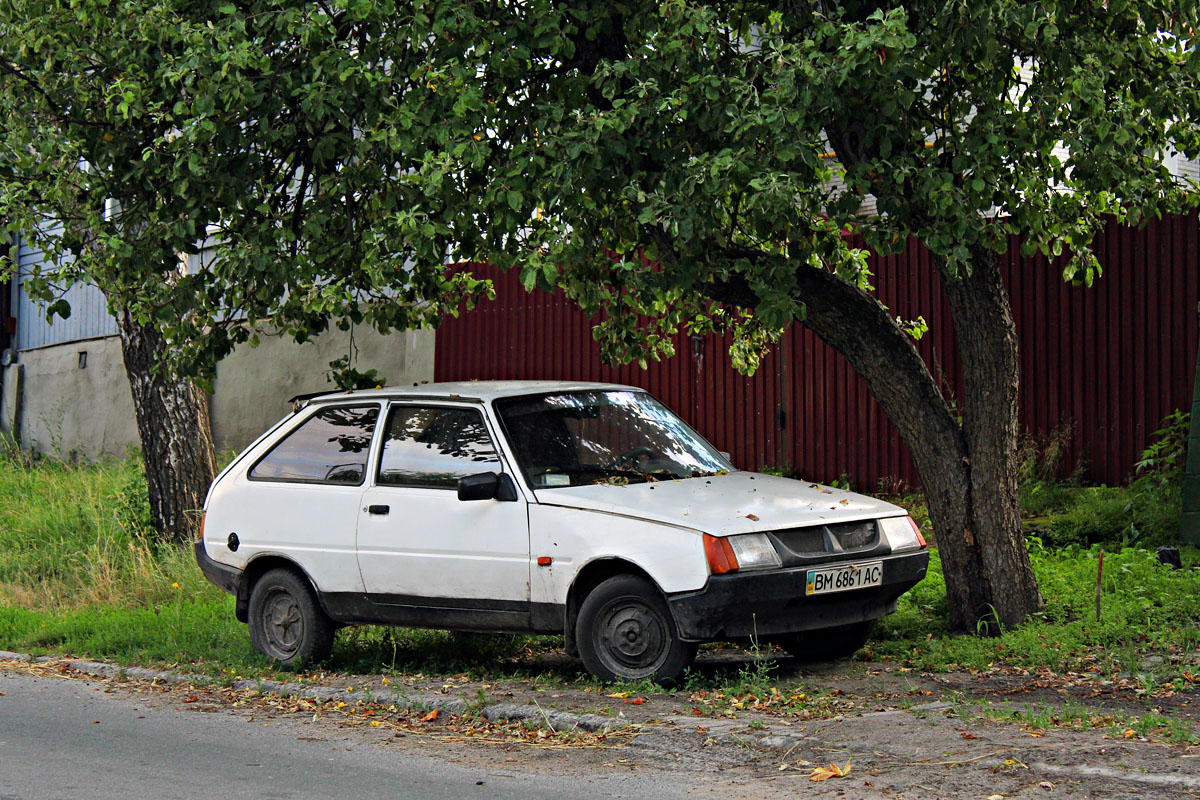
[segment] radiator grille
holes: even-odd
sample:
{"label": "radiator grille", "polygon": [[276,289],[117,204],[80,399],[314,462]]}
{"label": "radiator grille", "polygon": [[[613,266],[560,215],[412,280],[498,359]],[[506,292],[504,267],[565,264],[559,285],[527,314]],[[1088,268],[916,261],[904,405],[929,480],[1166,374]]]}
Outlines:
{"label": "radiator grille", "polygon": [[849,551],[872,547],[878,543],[877,524],[873,519],[855,522],[809,526],[773,532],[777,540],[793,553],[800,555],[804,554]]}

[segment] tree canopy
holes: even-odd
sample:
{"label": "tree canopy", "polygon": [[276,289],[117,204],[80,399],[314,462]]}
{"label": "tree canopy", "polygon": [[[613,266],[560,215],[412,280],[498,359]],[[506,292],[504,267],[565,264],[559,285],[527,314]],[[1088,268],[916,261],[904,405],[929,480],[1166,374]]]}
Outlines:
{"label": "tree canopy", "polygon": [[[787,324],[802,323],[841,353],[864,379],[912,450],[927,493],[956,626],[1014,624],[1042,607],[1021,534],[1016,498],[1017,341],[997,256],[1014,246],[1051,255],[1070,254],[1063,278],[1089,284],[1100,269],[1088,242],[1109,216],[1132,222],[1197,204],[1197,190],[1163,164],[1175,153],[1200,155],[1200,57],[1194,44],[1200,9],[1179,0],[777,3],[428,0],[414,3],[131,0],[22,0],[6,7],[1,34],[0,209],[21,230],[53,218],[66,224],[64,235],[43,235],[52,252],[75,255],[59,274],[93,279],[171,342],[174,367],[203,373],[258,326],[271,325],[303,339],[335,320],[387,328],[429,323],[488,290],[463,265],[483,261],[520,272],[526,286],[559,287],[592,314],[607,357],[622,361],[668,355],[674,331],[732,330],[738,363],[748,371]],[[953,411],[910,341],[914,325],[897,320],[873,298],[864,255],[848,232],[883,254],[920,239],[943,278],[964,371],[961,412]],[[217,259],[183,275],[173,262],[211,231],[220,242]],[[101,213],[113,197],[121,213]]]}
{"label": "tree canopy", "polygon": [[[1199,58],[1190,38],[1198,12],[1183,2],[779,3],[335,3],[22,0],[3,20],[6,191],[0,202],[10,226],[30,231],[50,219],[67,222],[67,234],[41,237],[51,256],[71,253],[79,263],[54,278],[89,277],[126,294],[142,318],[161,321],[188,369],[204,371],[262,321],[305,337],[338,318],[389,328],[429,323],[480,289],[465,270],[446,275],[447,261],[484,261],[520,268],[528,285],[562,285],[586,310],[611,312],[599,325],[610,355],[621,360],[666,354],[671,346],[662,334],[682,324],[733,328],[746,368],[779,328],[806,314],[796,264],[830,268],[855,285],[868,286],[863,257],[840,233],[855,230],[879,253],[918,237],[953,273],[970,267],[972,247],[1003,253],[1015,233],[1029,250],[1074,254],[1065,278],[1089,283],[1098,268],[1087,246],[1105,214],[1136,220],[1180,206],[1188,191],[1166,173],[1162,158],[1174,150],[1196,154]],[[192,253],[209,234],[221,242],[220,256],[189,276],[167,280],[177,253]],[[713,298],[753,300],[753,315],[711,302]],[[621,308],[651,316],[640,328]]]}
{"label": "tree canopy", "polygon": [[[9,229],[27,234],[46,252],[47,260],[25,283],[30,293],[47,301],[51,315],[71,313],[60,292],[77,278],[101,285],[113,308],[125,308],[169,337],[174,369],[209,376],[215,362],[265,324],[304,338],[322,332],[331,321],[360,322],[367,312],[380,327],[417,327],[475,293],[470,274],[444,272],[449,245],[429,230],[407,188],[407,174],[419,168],[433,142],[399,146],[395,101],[414,80],[404,72],[415,56],[382,50],[399,40],[385,31],[390,9],[370,3],[274,3],[20,0],[0,13],[0,129],[0,213]],[[206,239],[219,256],[185,273],[180,258],[199,253]]]}
{"label": "tree canopy", "polygon": [[[455,218],[453,236],[466,256],[520,267],[528,283],[560,284],[589,311],[609,311],[600,327],[614,357],[644,356],[670,347],[664,338],[635,336],[631,316],[611,313],[621,307],[647,314],[652,335],[704,317],[742,331],[748,356],[778,328],[804,316],[806,300],[797,264],[832,270],[859,287],[868,283],[863,259],[841,234],[854,230],[878,253],[895,251],[917,236],[953,275],[971,268],[973,248],[1004,253],[1015,233],[1028,251],[1073,254],[1064,278],[1089,283],[1099,269],[1088,244],[1107,214],[1135,222],[1194,201],[1194,189],[1169,174],[1163,159],[1175,150],[1197,155],[1200,58],[1190,40],[1198,12],[1186,3],[1027,3],[1012,1],[983,3],[664,3],[447,5],[430,11],[430,47],[424,66],[431,103],[455,141],[480,136],[486,160],[464,159],[425,173],[432,190],[456,180],[491,213]],[[714,313],[713,298],[754,305],[753,315]]]}

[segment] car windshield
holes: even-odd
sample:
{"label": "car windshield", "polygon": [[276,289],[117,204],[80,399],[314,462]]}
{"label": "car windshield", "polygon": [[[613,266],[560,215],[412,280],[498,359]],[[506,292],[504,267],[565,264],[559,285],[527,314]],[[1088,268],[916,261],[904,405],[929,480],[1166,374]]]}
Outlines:
{"label": "car windshield", "polygon": [[622,483],[680,479],[712,475],[734,469],[727,459],[660,402],[645,393],[633,391],[587,391],[498,400],[496,407],[520,466],[529,483],[538,489],[603,483]]}

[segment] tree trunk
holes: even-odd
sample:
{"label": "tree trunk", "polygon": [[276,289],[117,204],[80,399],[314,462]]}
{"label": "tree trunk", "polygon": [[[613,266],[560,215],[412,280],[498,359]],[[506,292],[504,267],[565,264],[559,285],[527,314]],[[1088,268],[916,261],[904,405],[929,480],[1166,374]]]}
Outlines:
{"label": "tree trunk", "polygon": [[156,368],[164,361],[167,345],[158,329],[137,322],[123,309],[116,315],[126,371],[129,379],[148,487],[150,509],[155,528],[163,539],[181,542],[190,541],[198,529],[201,509],[209,486],[215,476],[215,454],[211,433],[207,395],[190,380],[173,378]]}
{"label": "tree trunk", "polygon": [[1003,627],[1013,626],[1044,607],[1024,542],[1018,499],[1017,468],[1019,363],[1017,334],[1006,287],[1002,278],[997,254],[983,248],[972,250],[972,274],[952,277],[941,267],[954,324],[963,372],[962,429],[970,459],[968,493],[972,514],[963,533],[966,545],[978,552],[991,601],[986,619]]}
{"label": "tree trunk", "polygon": [[[951,625],[958,630],[994,633],[999,627],[1016,625],[1042,605],[1021,534],[1015,478],[1016,409],[1017,370],[1015,329],[998,269],[977,271],[973,277],[955,285],[955,322],[966,379],[964,422],[960,426],[909,335],[902,331],[877,299],[828,272],[805,265],[797,267],[798,298],[804,301],[807,313],[802,323],[843,356],[863,379],[909,447],[922,480],[945,576]],[[708,288],[712,298],[750,309],[758,302],[749,286],[736,280]]]}

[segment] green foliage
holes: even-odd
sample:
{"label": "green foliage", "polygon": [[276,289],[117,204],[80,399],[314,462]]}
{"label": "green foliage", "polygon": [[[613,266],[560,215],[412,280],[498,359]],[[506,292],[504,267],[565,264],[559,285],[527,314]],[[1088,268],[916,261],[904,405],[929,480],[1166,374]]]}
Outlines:
{"label": "green foliage", "polygon": [[1139,539],[1153,544],[1172,543],[1177,540],[1182,510],[1182,485],[1189,429],[1189,415],[1176,410],[1163,419],[1161,428],[1154,432],[1153,439],[1136,465],[1136,476],[1130,485],[1131,500],[1129,509],[1131,517],[1129,540]]}
{"label": "green foliage", "polygon": [[[1172,2],[1090,8],[1005,1],[986,8],[933,2],[883,8],[869,4],[810,5],[670,3],[573,6],[540,1],[512,6],[424,6],[435,20],[423,70],[430,116],[404,124],[439,128],[446,142],[413,176],[437,192],[452,174],[474,190],[475,210],[448,221],[459,256],[519,269],[526,287],[560,285],[588,312],[600,313],[596,333],[609,357],[632,362],[671,354],[670,333],[722,329],[733,333],[737,362],[749,371],[785,325],[805,318],[807,298],[797,290],[797,270],[827,268],[859,287],[870,285],[863,255],[840,234],[851,229],[881,253],[896,251],[912,235],[921,239],[954,277],[970,270],[976,252],[1004,252],[1015,232],[1030,252],[1073,254],[1064,277],[1089,284],[1099,268],[1087,244],[1106,213],[1136,221],[1194,201],[1160,163],[1171,145],[1197,153],[1197,54],[1158,28],[1184,31],[1197,20],[1192,5]],[[863,213],[866,197],[874,196],[878,214]]]}
{"label": "green foliage", "polygon": [[122,478],[118,481],[113,493],[107,500],[107,505],[111,506],[114,519],[120,528],[132,538],[140,538],[148,542],[155,542],[154,528],[145,473],[139,454],[131,453],[127,458]]}
{"label": "green foliage", "polygon": [[[1051,484],[1065,478],[1063,472],[1073,441],[1075,426],[1070,422],[1063,422],[1044,434],[1027,433],[1018,441],[1018,482],[1023,485]],[[1078,472],[1077,464],[1068,481],[1074,480],[1074,473]]]}
{"label": "green foliage", "polygon": [[1154,432],[1151,444],[1144,450],[1141,458],[1135,465],[1137,476],[1134,485],[1146,480],[1151,486],[1182,486],[1184,468],[1190,425],[1190,415],[1177,409],[1162,419],[1161,428]]}
{"label": "green foliage", "polygon": [[195,594],[205,585],[189,552],[166,547],[162,551],[147,537],[148,513],[145,484],[140,465],[135,458],[85,468],[46,458],[35,461],[15,450],[0,460],[0,603],[50,611],[100,603],[152,605],[169,601],[180,593]]}
{"label": "green foliage", "polygon": [[[1074,547],[1050,550],[1036,541],[1030,544],[1031,559],[1046,602],[1046,610],[1036,619],[989,640],[949,632],[939,560],[935,557],[927,580],[901,598],[899,611],[878,624],[869,657],[895,660],[917,668],[935,670],[980,669],[997,664],[1085,673],[1098,666],[1097,679],[1111,678],[1113,672],[1126,672],[1174,681],[1194,663],[1192,654],[1200,643],[1200,579],[1197,572],[1200,550],[1184,549],[1184,570],[1174,571],[1159,564],[1153,550],[1131,548],[1105,553],[1101,620],[1096,620],[1094,603],[1099,550]],[[1161,663],[1146,660],[1157,655]]]}
{"label": "green foliage", "polygon": [[[233,618],[233,599],[207,583],[187,549],[165,544],[152,549],[119,518],[130,494],[123,490],[141,479],[135,460],[79,468],[46,459],[36,464],[0,458],[0,649],[71,653],[129,663],[194,663],[197,669],[230,668],[245,674],[267,674],[271,665],[251,650],[244,626]],[[883,620],[862,657],[897,661],[923,669],[983,668],[994,663],[1077,671],[1102,666],[1101,678],[1122,670],[1165,683],[1190,666],[1189,654],[1200,648],[1200,551],[1184,549],[1185,570],[1171,571],[1158,564],[1152,551],[1131,548],[1105,554],[1102,620],[1095,622],[1094,597],[1098,551],[1076,547],[1048,548],[1035,540],[1029,550],[1048,605],[1039,619],[985,641],[951,633],[940,558],[934,550],[928,578],[900,599],[899,612]],[[581,679],[577,663],[562,669],[531,665],[526,653],[560,646],[555,637],[482,636],[371,627],[351,627],[339,632],[333,656],[333,668],[351,671],[463,671],[479,675],[516,674],[569,683]],[[751,662],[693,670],[684,682],[686,691],[717,691],[728,697],[765,696],[779,680],[776,663],[764,653]],[[910,510],[919,515],[915,497],[906,497]],[[1149,655],[1163,659],[1148,669]]]}
{"label": "green foliage", "polygon": [[[607,356],[622,362],[669,356],[673,332],[730,331],[738,364],[750,372],[782,328],[807,314],[796,270],[829,269],[860,288],[870,286],[864,256],[841,233],[854,230],[879,252],[892,252],[917,235],[954,276],[969,270],[976,251],[1004,252],[1015,232],[1029,251],[1073,253],[1064,277],[1089,284],[1099,268],[1087,244],[1106,213],[1136,222],[1195,201],[1161,164],[1168,149],[1199,153],[1197,52],[1174,35],[1198,24],[1194,6],[1171,1],[1086,7],[1005,0],[986,7],[927,2],[894,7],[698,3],[610,4],[347,3],[17,0],[0,13],[0,211],[12,227],[32,235],[57,266],[27,283],[55,315],[70,313],[59,289],[77,277],[92,278],[142,319],[159,322],[176,344],[177,365],[203,373],[257,326],[269,324],[303,340],[335,321],[387,329],[429,323],[491,292],[466,269],[444,270],[445,263],[486,261],[519,271],[526,287],[561,285],[587,312],[605,312],[595,328]],[[177,254],[192,254],[210,232],[219,257],[183,276]],[[869,195],[878,213],[863,213]]]}
{"label": "green foliage", "polygon": [[[445,220],[470,206],[452,178],[438,191],[426,171],[464,153],[452,146],[457,116],[432,118],[421,99],[435,96],[423,51],[440,24],[417,9],[392,4],[265,2],[242,4],[162,0],[15,0],[0,10],[0,216],[9,230],[25,234],[48,259],[23,281],[27,293],[45,302],[49,317],[71,314],[64,290],[79,278],[100,285],[114,311],[127,308],[138,322],[161,329],[172,343],[174,368],[210,378],[217,360],[265,326],[305,341],[335,323],[344,328],[364,322],[383,330],[433,324],[462,303],[490,293],[490,286],[444,267],[449,245]],[[213,244],[202,263],[182,271],[180,256],[198,257],[206,236]]]}
{"label": "green foliage", "polygon": [[351,365],[351,358],[348,354],[328,363],[330,368],[326,378],[341,390],[355,390],[379,388],[386,383],[386,378],[373,368],[365,371],[360,371]]}
{"label": "green foliage", "polygon": [[1080,487],[1059,482],[1054,478],[1061,473],[1061,456],[1069,443],[1070,431],[1060,427],[1040,441],[1028,438],[1022,442],[1020,499],[1023,515],[1030,518],[1028,528],[1048,546],[1089,545],[1099,544],[1109,548],[1138,543],[1145,546],[1176,543],[1182,507],[1181,485],[1188,430],[1188,414],[1176,411],[1165,418],[1135,467],[1135,476],[1128,487]]}
{"label": "green foliage", "polygon": [[[1049,488],[1043,495],[1058,495],[1056,513],[1043,525],[1038,527],[1037,532],[1046,546],[1059,547],[1069,545],[1089,546],[1099,544],[1120,546],[1128,538],[1131,521],[1130,508],[1130,491],[1119,487],[1087,487],[1073,490],[1060,489],[1058,493]],[[1044,512],[1046,506],[1038,502],[1034,505]]]}

